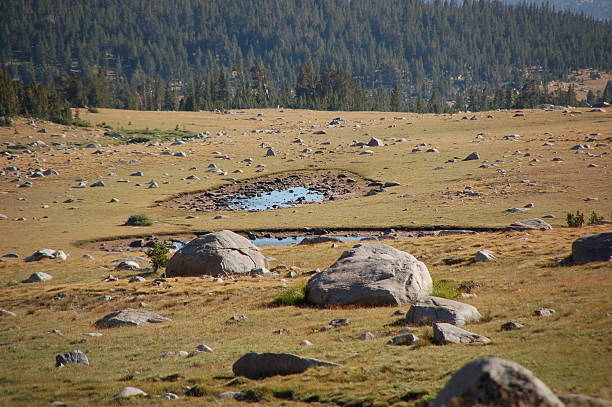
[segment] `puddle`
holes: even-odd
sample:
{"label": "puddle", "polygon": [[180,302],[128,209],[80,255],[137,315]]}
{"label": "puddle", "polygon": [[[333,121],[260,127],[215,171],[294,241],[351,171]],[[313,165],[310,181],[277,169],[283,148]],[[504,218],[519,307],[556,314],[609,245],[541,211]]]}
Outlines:
{"label": "puddle", "polygon": [[[314,237],[311,235],[307,236],[304,235],[300,236],[279,237],[263,238],[258,238],[250,241],[257,246],[282,246],[300,243],[305,237]],[[371,238],[373,236],[338,236],[334,235],[329,237],[337,238],[344,242],[357,241],[367,238]]]}
{"label": "puddle", "polygon": [[297,171],[273,175],[268,175],[255,178],[240,180],[235,180],[231,183],[207,190],[184,194],[173,197],[164,203],[170,207],[178,209],[198,212],[205,211],[259,211],[280,209],[304,204],[323,203],[343,199],[365,196],[372,193],[373,188],[380,184],[363,178],[353,173],[340,171]]}
{"label": "puddle", "polygon": [[239,196],[229,201],[228,208],[234,210],[266,210],[275,209],[283,207],[290,207],[304,203],[323,202],[325,198],[324,194],[312,189],[301,187],[296,187],[280,190],[275,190],[254,196],[255,197]]}

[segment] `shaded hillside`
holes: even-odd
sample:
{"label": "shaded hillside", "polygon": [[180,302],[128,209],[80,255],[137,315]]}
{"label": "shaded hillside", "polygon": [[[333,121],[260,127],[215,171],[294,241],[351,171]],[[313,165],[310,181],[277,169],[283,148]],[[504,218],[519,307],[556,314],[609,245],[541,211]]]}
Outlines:
{"label": "shaded hillside", "polygon": [[332,65],[348,71],[366,87],[393,86],[398,84],[420,94],[430,91],[432,83],[446,95],[449,88],[474,83],[497,85],[518,79],[527,67],[537,66],[558,75],[572,68],[591,67],[605,70],[612,68],[612,25],[568,13],[555,13],[546,8],[525,5],[509,6],[499,2],[469,1],[462,4],[437,0],[430,4],[422,0],[381,0],[374,2],[363,0],[260,0],[212,1],[180,0],[171,3],[161,0],[136,1],[102,0],[62,0],[48,1],[5,0],[0,5],[0,63],[12,77],[28,82],[34,80],[49,83],[61,73],[90,73],[100,71],[120,82],[132,81],[143,75],[175,81],[184,81],[194,76],[210,74],[218,64],[228,70],[242,65],[249,68],[257,64],[266,67],[277,86],[294,86],[299,66],[310,59],[317,65]]}

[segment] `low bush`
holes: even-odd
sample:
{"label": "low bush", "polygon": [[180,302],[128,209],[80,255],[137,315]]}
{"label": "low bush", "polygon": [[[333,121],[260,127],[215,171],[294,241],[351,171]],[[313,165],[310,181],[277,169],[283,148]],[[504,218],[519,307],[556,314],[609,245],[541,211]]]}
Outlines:
{"label": "low bush", "polygon": [[138,137],[135,137],[128,140],[128,144],[132,144],[143,143],[149,142],[151,139],[147,137],[143,137],[142,136]]}
{"label": "low bush", "polygon": [[152,221],[147,215],[143,214],[138,214],[134,215],[131,215],[127,220],[125,223],[126,226],[150,226],[154,223]]}
{"label": "low bush", "polygon": [[585,215],[578,210],[577,209],[576,214],[568,213],[567,212],[566,219],[567,223],[569,227],[582,227],[585,221],[584,216]]}
{"label": "low bush", "polygon": [[279,306],[298,305],[302,305],[306,304],[307,300],[307,285],[305,284],[300,286],[290,287],[285,289],[276,297],[270,302],[270,306]]}
{"label": "low bush", "polygon": [[594,225],[598,224],[604,220],[603,216],[598,216],[596,212],[593,211],[590,216],[588,220],[588,224],[590,225]]}

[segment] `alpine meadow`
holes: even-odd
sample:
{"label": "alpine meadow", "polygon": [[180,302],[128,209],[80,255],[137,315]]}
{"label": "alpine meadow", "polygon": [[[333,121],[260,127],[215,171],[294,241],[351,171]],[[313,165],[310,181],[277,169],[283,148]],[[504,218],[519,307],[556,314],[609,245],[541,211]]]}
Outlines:
{"label": "alpine meadow", "polygon": [[607,0],[175,0],[5,0],[0,3],[0,381],[0,406],[170,406],[449,407],[612,407],[612,109],[612,7]]}

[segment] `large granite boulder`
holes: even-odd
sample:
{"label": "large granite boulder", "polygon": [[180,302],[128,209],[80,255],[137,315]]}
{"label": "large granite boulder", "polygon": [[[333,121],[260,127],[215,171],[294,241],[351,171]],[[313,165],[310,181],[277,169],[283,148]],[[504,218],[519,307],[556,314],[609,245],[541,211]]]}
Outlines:
{"label": "large granite boulder", "polygon": [[345,251],[335,263],[328,269],[313,276],[308,283],[308,301],[313,304],[329,306],[347,304],[374,305],[397,305],[414,302],[431,293],[432,287],[432,280],[426,266],[411,255],[382,243],[375,242],[355,245],[352,249]]}
{"label": "large granite boulder", "polygon": [[267,268],[267,261],[256,246],[249,240],[229,230],[224,230],[208,234],[193,240],[176,252],[168,262],[166,272],[167,277],[211,275],[215,276],[249,272],[254,269]]}
{"label": "large granite boulder", "polygon": [[469,362],[454,374],[437,396],[429,405],[429,407],[452,407],[489,406],[493,407],[518,406],[563,407],[565,406],[552,391],[530,371],[517,363],[511,361],[493,357],[488,357]]}
{"label": "large granite boulder", "polygon": [[584,264],[589,262],[608,261],[612,261],[612,232],[607,232],[581,237],[574,241],[572,245],[572,255],[574,263],[579,264]]}
{"label": "large granite boulder", "polygon": [[243,376],[252,379],[259,379],[279,375],[287,375],[301,373],[312,367],[325,366],[339,366],[337,363],[322,361],[317,359],[302,357],[297,355],[286,353],[261,353],[249,352],[236,361],[232,367],[233,372],[237,376]]}
{"label": "large granite boulder", "polygon": [[111,313],[96,321],[94,325],[99,328],[111,328],[129,326],[136,326],[145,325],[151,323],[158,323],[171,321],[171,319],[161,316],[153,312],[136,310],[129,308],[124,310]]}
{"label": "large granite boulder", "polygon": [[405,319],[407,324],[417,324],[421,325],[439,322],[448,323],[455,325],[464,325],[469,322],[481,320],[482,316],[474,306],[456,301],[448,299],[433,296],[429,296],[413,304],[407,313]]}

